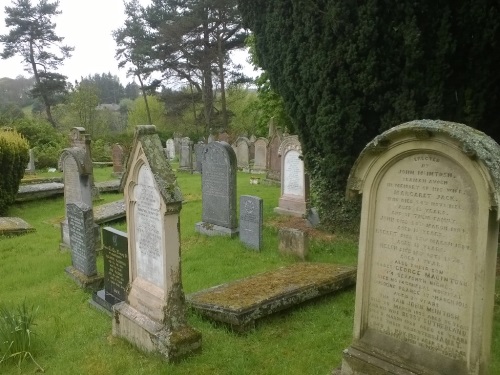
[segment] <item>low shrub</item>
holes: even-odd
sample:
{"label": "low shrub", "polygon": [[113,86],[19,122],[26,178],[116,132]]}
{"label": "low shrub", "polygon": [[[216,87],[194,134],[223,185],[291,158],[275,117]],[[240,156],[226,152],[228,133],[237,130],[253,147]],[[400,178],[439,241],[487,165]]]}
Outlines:
{"label": "low shrub", "polygon": [[14,130],[9,128],[0,129],[0,170],[2,174],[0,181],[0,217],[4,214],[9,206],[14,202],[18,191],[19,185],[29,160],[29,146],[27,141],[18,133]]}

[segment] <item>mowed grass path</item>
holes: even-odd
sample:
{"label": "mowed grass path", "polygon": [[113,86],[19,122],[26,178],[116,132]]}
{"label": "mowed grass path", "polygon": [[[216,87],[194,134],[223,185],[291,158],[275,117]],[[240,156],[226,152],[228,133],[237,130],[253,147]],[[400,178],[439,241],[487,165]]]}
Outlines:
{"label": "mowed grass path", "polygon": [[[111,318],[88,305],[90,294],[80,289],[64,274],[64,268],[71,264],[71,254],[59,251],[59,229],[53,224],[64,215],[63,198],[56,198],[14,205],[8,214],[25,219],[37,229],[36,233],[18,237],[0,239],[0,302],[10,306],[16,305],[26,299],[27,303],[39,307],[33,353],[37,361],[48,374],[173,374],[327,374],[340,363],[342,350],[351,343],[354,308],[354,289],[326,297],[259,321],[256,329],[245,335],[238,335],[221,326],[217,326],[191,312],[188,317],[189,323],[203,333],[203,352],[174,365],[168,364],[158,357],[141,353],[127,343],[111,336]],[[278,205],[279,187],[249,184],[249,174],[238,173],[237,194],[257,195],[264,199],[264,247],[261,253],[246,249],[237,239],[204,237],[194,232],[194,226],[201,218],[201,176],[179,173],[177,178],[185,199],[181,215],[182,276],[185,293],[189,293],[226,282],[293,263],[294,259],[280,256],[277,251],[277,229],[267,224],[275,218],[273,208]],[[310,248],[309,261],[356,264],[358,242],[353,238],[338,235],[327,241],[313,241]],[[491,374],[500,374],[500,306],[495,306]],[[33,374],[36,367],[27,360],[19,369],[14,365],[0,366],[0,374]],[[98,181],[110,177],[110,169],[98,169]],[[122,198],[120,194],[105,194],[103,203]],[[111,225],[125,231],[125,221]],[[102,272],[102,256],[97,261]],[[497,281],[497,293],[500,286]]]}

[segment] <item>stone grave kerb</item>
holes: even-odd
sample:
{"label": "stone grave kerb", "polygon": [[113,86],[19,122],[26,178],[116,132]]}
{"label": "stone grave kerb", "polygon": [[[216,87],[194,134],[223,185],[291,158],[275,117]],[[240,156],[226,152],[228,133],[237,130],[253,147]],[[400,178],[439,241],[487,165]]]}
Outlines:
{"label": "stone grave kerb", "polygon": [[180,212],[182,205],[182,195],[173,172],[164,154],[154,125],[137,126],[130,156],[130,164],[126,171],[124,192],[126,205],[129,263],[129,280],[130,286],[126,301],[114,305],[113,334],[124,338],[146,352],[160,353],[167,361],[173,361],[201,349],[201,334],[187,324],[185,298],[182,288],[180,246]]}
{"label": "stone grave kerb", "polygon": [[[297,135],[285,136],[278,150],[278,156],[281,157],[281,196],[279,200],[279,206],[273,210],[280,214],[302,217],[308,214],[309,206],[309,177],[305,170],[305,166],[302,157],[302,150],[300,142]],[[288,183],[291,179],[296,180],[296,184],[292,186]],[[287,163],[296,167],[296,169],[291,168],[287,168]],[[294,172],[298,176],[292,176]]]}
{"label": "stone grave kerb", "polygon": [[[498,223],[500,219],[500,147],[494,140],[483,133],[465,125],[443,121],[417,120],[394,127],[373,139],[362,151],[351,170],[347,184],[347,197],[352,199],[360,197],[362,202],[354,324],[352,345],[344,351],[341,374],[355,375],[369,373],[425,374],[446,373],[474,375],[488,374],[493,316],[496,254],[498,243]],[[390,287],[393,277],[408,281],[420,274],[414,288],[420,295],[416,307],[402,312],[416,315],[415,322],[421,314],[427,317],[427,331],[409,331],[399,326],[399,334],[395,327],[406,323],[382,316],[386,307],[377,306],[378,290]],[[407,253],[408,259],[393,262],[376,255],[397,252]],[[403,197],[414,205],[408,215],[404,215],[408,206],[390,202]],[[419,237],[415,242],[396,242],[412,237],[415,231]],[[431,267],[429,255],[434,253],[432,245],[439,250]],[[440,281],[443,286],[426,287],[432,282]],[[445,335],[452,332],[454,336],[443,344]],[[409,305],[409,298],[404,297],[401,306]],[[387,296],[386,306],[390,306],[392,296]],[[446,298],[437,293],[441,288]],[[437,229],[429,233],[435,223]],[[426,306],[422,311],[418,304]]]}

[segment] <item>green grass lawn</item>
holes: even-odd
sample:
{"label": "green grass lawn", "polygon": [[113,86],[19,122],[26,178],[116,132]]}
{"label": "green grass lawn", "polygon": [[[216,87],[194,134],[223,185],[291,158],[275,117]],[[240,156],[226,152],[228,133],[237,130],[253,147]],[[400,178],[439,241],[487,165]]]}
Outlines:
{"label": "green grass lawn", "polygon": [[[203,350],[201,354],[189,358],[176,365],[166,364],[160,357],[143,354],[127,343],[111,336],[111,318],[88,305],[90,295],[77,287],[63,271],[71,262],[70,253],[59,251],[59,230],[53,222],[64,215],[63,198],[54,199],[18,204],[11,208],[9,214],[23,218],[36,228],[37,232],[20,237],[0,239],[0,303],[10,306],[18,305],[25,299],[29,305],[39,306],[33,351],[35,358],[48,374],[174,374],[327,374],[340,363],[342,350],[351,343],[354,308],[354,289],[338,293],[261,320],[256,329],[245,335],[238,335],[221,326],[216,326],[193,313],[188,316],[189,323],[201,332],[203,337]],[[201,220],[201,175],[180,173],[177,178],[185,199],[181,213],[182,271],[184,291],[188,293],[296,262],[292,258],[280,256],[277,251],[277,228],[268,224],[277,219],[272,210],[278,205],[279,187],[249,184],[249,174],[238,173],[237,193],[261,196],[264,200],[264,247],[260,253],[247,249],[236,239],[203,237],[194,231],[194,224]],[[308,260],[313,261],[357,264],[357,239],[338,235],[327,240],[312,241]],[[498,296],[494,323],[491,374],[500,374],[500,298]],[[36,369],[35,365],[26,360],[19,369],[15,364],[0,366],[0,374],[32,374]],[[109,168],[96,168],[96,180],[109,179],[111,172]],[[120,194],[103,194],[104,202],[120,199]],[[112,225],[121,230],[127,229],[124,221]],[[98,257],[98,266],[102,269],[102,257]]]}

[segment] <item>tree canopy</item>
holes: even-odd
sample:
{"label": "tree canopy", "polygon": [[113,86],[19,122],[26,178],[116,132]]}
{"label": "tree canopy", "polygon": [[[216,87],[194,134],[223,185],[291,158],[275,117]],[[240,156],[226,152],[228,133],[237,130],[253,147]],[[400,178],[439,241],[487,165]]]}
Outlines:
{"label": "tree canopy", "polygon": [[49,2],[45,0],[41,0],[35,5],[29,0],[14,0],[11,7],[5,6],[6,17],[5,22],[10,29],[8,34],[0,35],[0,43],[4,44],[4,48],[1,54],[2,59],[6,59],[19,54],[26,64],[26,70],[34,74],[35,85],[31,92],[33,96],[41,99],[44,105],[48,121],[55,127],[55,122],[52,117],[51,108],[56,103],[58,95],[65,92],[66,82],[66,77],[54,71],[66,58],[70,57],[73,48],[62,44],[64,38],[59,36],[55,32],[55,24],[52,18],[61,13],[58,9],[59,1]]}
{"label": "tree canopy", "polygon": [[245,24],[255,33],[255,45],[259,63],[268,73],[272,87],[282,96],[286,110],[294,123],[303,145],[306,164],[315,181],[319,203],[337,225],[341,225],[346,207],[342,201],[347,176],[354,161],[367,142],[380,132],[406,121],[421,118],[440,119],[461,122],[480,129],[500,141],[500,129],[496,125],[500,103],[500,76],[497,71],[500,64],[500,3],[491,0],[429,1],[401,1],[371,0],[363,2],[336,0],[321,0],[310,2],[295,0],[240,0],[239,5]]}

